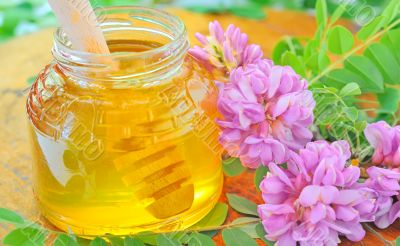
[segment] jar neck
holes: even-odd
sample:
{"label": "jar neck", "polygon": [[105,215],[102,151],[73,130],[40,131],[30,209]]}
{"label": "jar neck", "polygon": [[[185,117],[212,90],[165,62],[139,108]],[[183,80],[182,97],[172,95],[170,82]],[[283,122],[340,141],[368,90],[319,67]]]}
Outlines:
{"label": "jar neck", "polygon": [[185,27],[180,19],[163,11],[149,8],[137,7],[112,7],[96,11],[102,30],[111,50],[111,54],[98,54],[74,50],[73,46],[64,32],[60,28],[56,31],[52,53],[61,72],[67,77],[82,82],[98,81],[134,85],[165,80],[171,77],[179,71],[184,61],[189,45]]}

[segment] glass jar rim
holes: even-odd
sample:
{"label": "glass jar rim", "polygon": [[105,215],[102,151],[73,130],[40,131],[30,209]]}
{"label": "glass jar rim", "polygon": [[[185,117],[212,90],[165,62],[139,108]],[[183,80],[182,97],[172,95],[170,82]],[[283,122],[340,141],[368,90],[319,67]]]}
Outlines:
{"label": "glass jar rim", "polygon": [[175,24],[177,35],[169,42],[158,47],[149,50],[137,52],[120,52],[105,54],[93,53],[85,51],[76,50],[68,46],[62,38],[63,35],[65,35],[61,27],[57,28],[53,35],[55,44],[62,52],[67,53],[71,55],[78,56],[104,57],[115,58],[122,58],[127,57],[148,55],[158,53],[169,49],[174,46],[174,43],[186,38],[186,28],[182,20],[178,17],[167,12],[163,10],[153,8],[138,6],[113,6],[111,7],[100,7],[95,9],[95,13],[99,20],[100,25],[103,30],[107,25],[102,20],[102,16],[105,16],[104,12],[111,12],[116,11],[129,13],[132,12],[145,12],[150,13],[155,16],[162,17],[171,21]]}
{"label": "glass jar rim", "polygon": [[[104,54],[91,53],[73,49],[67,36],[60,28],[56,31],[54,44],[52,52],[58,66],[64,73],[70,77],[79,77],[83,79],[88,79],[117,80],[127,80],[140,78],[147,81],[153,81],[166,78],[171,76],[178,71],[183,62],[185,56],[190,45],[187,36],[186,28],[183,22],[176,16],[165,11],[147,7],[125,6],[116,7],[98,8],[96,12],[101,27],[105,36],[108,41],[131,40],[157,42],[163,40],[159,46],[152,47],[147,50],[134,52],[121,51]],[[124,71],[119,70],[120,67],[125,67]],[[91,74],[97,74],[95,79]]]}

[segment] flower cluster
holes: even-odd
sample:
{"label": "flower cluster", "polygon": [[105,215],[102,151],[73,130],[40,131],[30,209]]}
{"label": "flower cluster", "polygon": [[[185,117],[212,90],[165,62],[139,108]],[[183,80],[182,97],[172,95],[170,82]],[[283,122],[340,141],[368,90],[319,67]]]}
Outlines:
{"label": "flower cluster", "polygon": [[267,165],[272,161],[282,163],[286,160],[290,152],[301,148],[313,138],[309,127],[313,122],[313,111],[315,104],[312,94],[307,88],[307,82],[298,75],[290,67],[276,66],[269,60],[261,60],[254,64],[250,64],[245,67],[239,67],[231,72],[229,83],[219,83],[218,109],[223,118],[217,121],[222,130],[220,138],[221,143],[231,156],[239,157],[244,165],[251,168],[257,168],[260,164]]}
{"label": "flower cluster", "polygon": [[286,169],[273,163],[269,164],[270,171],[262,182],[260,186],[265,204],[259,205],[258,210],[269,240],[277,241],[277,245],[296,245],[296,241],[303,245],[337,245],[340,234],[353,241],[359,241],[364,237],[365,232],[361,224],[362,220],[361,215],[369,199],[362,195],[361,187],[356,185],[360,175],[360,168],[353,166],[346,167],[346,161],[351,157],[349,146],[346,141],[340,141],[330,144],[324,141],[310,142],[297,154],[292,152]]}
{"label": "flower cluster", "polygon": [[[386,228],[400,217],[400,170],[394,167],[400,167],[400,126],[392,127],[383,121],[368,125],[365,130],[365,136],[375,150],[372,160],[377,164],[383,164],[393,169],[386,169],[373,166],[367,169],[369,177],[365,182],[360,182],[360,167],[346,165],[352,154],[349,145],[345,140],[331,143],[324,141],[311,142],[313,135],[309,128],[313,123],[315,102],[306,80],[302,79],[291,67],[274,65],[271,60],[263,59],[263,53],[258,45],[248,45],[248,36],[231,24],[225,33],[218,22],[211,22],[210,27],[210,36],[195,34],[204,47],[195,47],[189,52],[209,68],[217,68],[230,76],[227,83],[217,82],[219,92],[217,106],[221,118],[216,121],[221,128],[220,142],[231,156],[240,158],[243,165],[253,168],[263,165],[269,167],[269,172],[260,185],[265,204],[258,205],[258,212],[266,232],[266,238],[277,242],[277,245],[324,245],[337,245],[340,241],[338,236],[344,236],[352,241],[359,241],[366,235],[361,222],[373,222],[380,228]],[[288,165],[278,165],[284,163]]]}
{"label": "flower cluster", "polygon": [[365,129],[364,133],[367,139],[371,145],[375,149],[372,160],[376,164],[383,164],[390,167],[400,167],[400,126],[392,127],[385,122],[381,121],[376,123],[370,124]]}
{"label": "flower cluster", "polygon": [[399,196],[400,188],[399,182],[400,180],[400,169],[392,169],[392,170],[375,167],[371,167],[367,169],[367,171],[369,177],[364,184],[360,184],[359,187],[362,187],[364,197],[368,197],[369,201],[365,205],[360,216],[366,221],[374,221],[376,226],[382,229],[386,228],[392,224],[396,219],[400,217],[400,201],[394,202],[394,196]]}
{"label": "flower cluster", "polygon": [[240,31],[240,29],[230,24],[225,33],[221,25],[216,21],[209,23],[209,28],[210,36],[205,36],[197,32],[195,37],[199,40],[203,47],[195,46],[189,50],[189,53],[198,60],[210,68],[224,69],[230,71],[239,66],[243,66],[254,63],[262,59],[263,53],[259,45],[252,44],[248,44],[248,36]]}

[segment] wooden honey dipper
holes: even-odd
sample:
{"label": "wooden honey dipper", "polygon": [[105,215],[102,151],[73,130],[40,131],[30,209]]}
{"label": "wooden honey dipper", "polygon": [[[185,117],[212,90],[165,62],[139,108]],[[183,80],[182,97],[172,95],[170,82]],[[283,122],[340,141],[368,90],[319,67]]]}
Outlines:
{"label": "wooden honey dipper", "polygon": [[[146,149],[131,152],[114,160],[114,164],[117,170],[122,173],[122,182],[133,190],[135,195],[138,200],[148,200],[149,202],[145,205],[147,210],[155,217],[159,219],[167,218],[178,214],[188,209],[192,206],[194,198],[194,186],[191,179],[191,173],[178,149],[177,145],[172,144],[153,147],[148,145]],[[72,48],[76,50],[101,54],[110,54],[108,46],[92,7],[88,0],[49,0],[49,3],[58,19],[64,31],[67,35],[72,44]]]}
{"label": "wooden honey dipper", "polygon": [[50,0],[48,1],[63,29],[71,42],[73,49],[93,53],[106,54],[110,53],[107,43],[93,9],[89,1],[87,0]]}

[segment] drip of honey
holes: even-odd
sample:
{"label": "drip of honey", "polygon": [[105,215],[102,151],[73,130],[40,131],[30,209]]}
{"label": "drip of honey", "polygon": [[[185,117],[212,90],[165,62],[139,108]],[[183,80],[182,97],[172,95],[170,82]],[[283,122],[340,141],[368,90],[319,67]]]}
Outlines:
{"label": "drip of honey", "polygon": [[[99,89],[82,88],[81,84],[66,78],[54,64],[51,70],[54,76],[42,76],[47,79],[58,77],[62,82],[62,89],[48,97],[40,100],[28,100],[28,109],[31,121],[31,130],[34,161],[34,189],[41,210],[45,217],[62,230],[73,232],[80,235],[97,235],[110,234],[121,235],[147,231],[161,232],[186,228],[198,221],[208,213],[218,200],[222,187],[222,175],[220,161],[220,153],[216,145],[218,132],[213,119],[203,118],[201,122],[202,129],[195,129],[195,121],[200,117],[185,95],[185,83],[197,74],[203,74],[207,72],[187,69],[167,82],[149,86],[120,88],[114,89],[106,85]],[[108,42],[110,52],[142,52],[159,47],[164,44],[149,41],[116,40]],[[39,101],[42,107],[29,107]],[[124,63],[121,69],[130,68],[129,64]]]}

